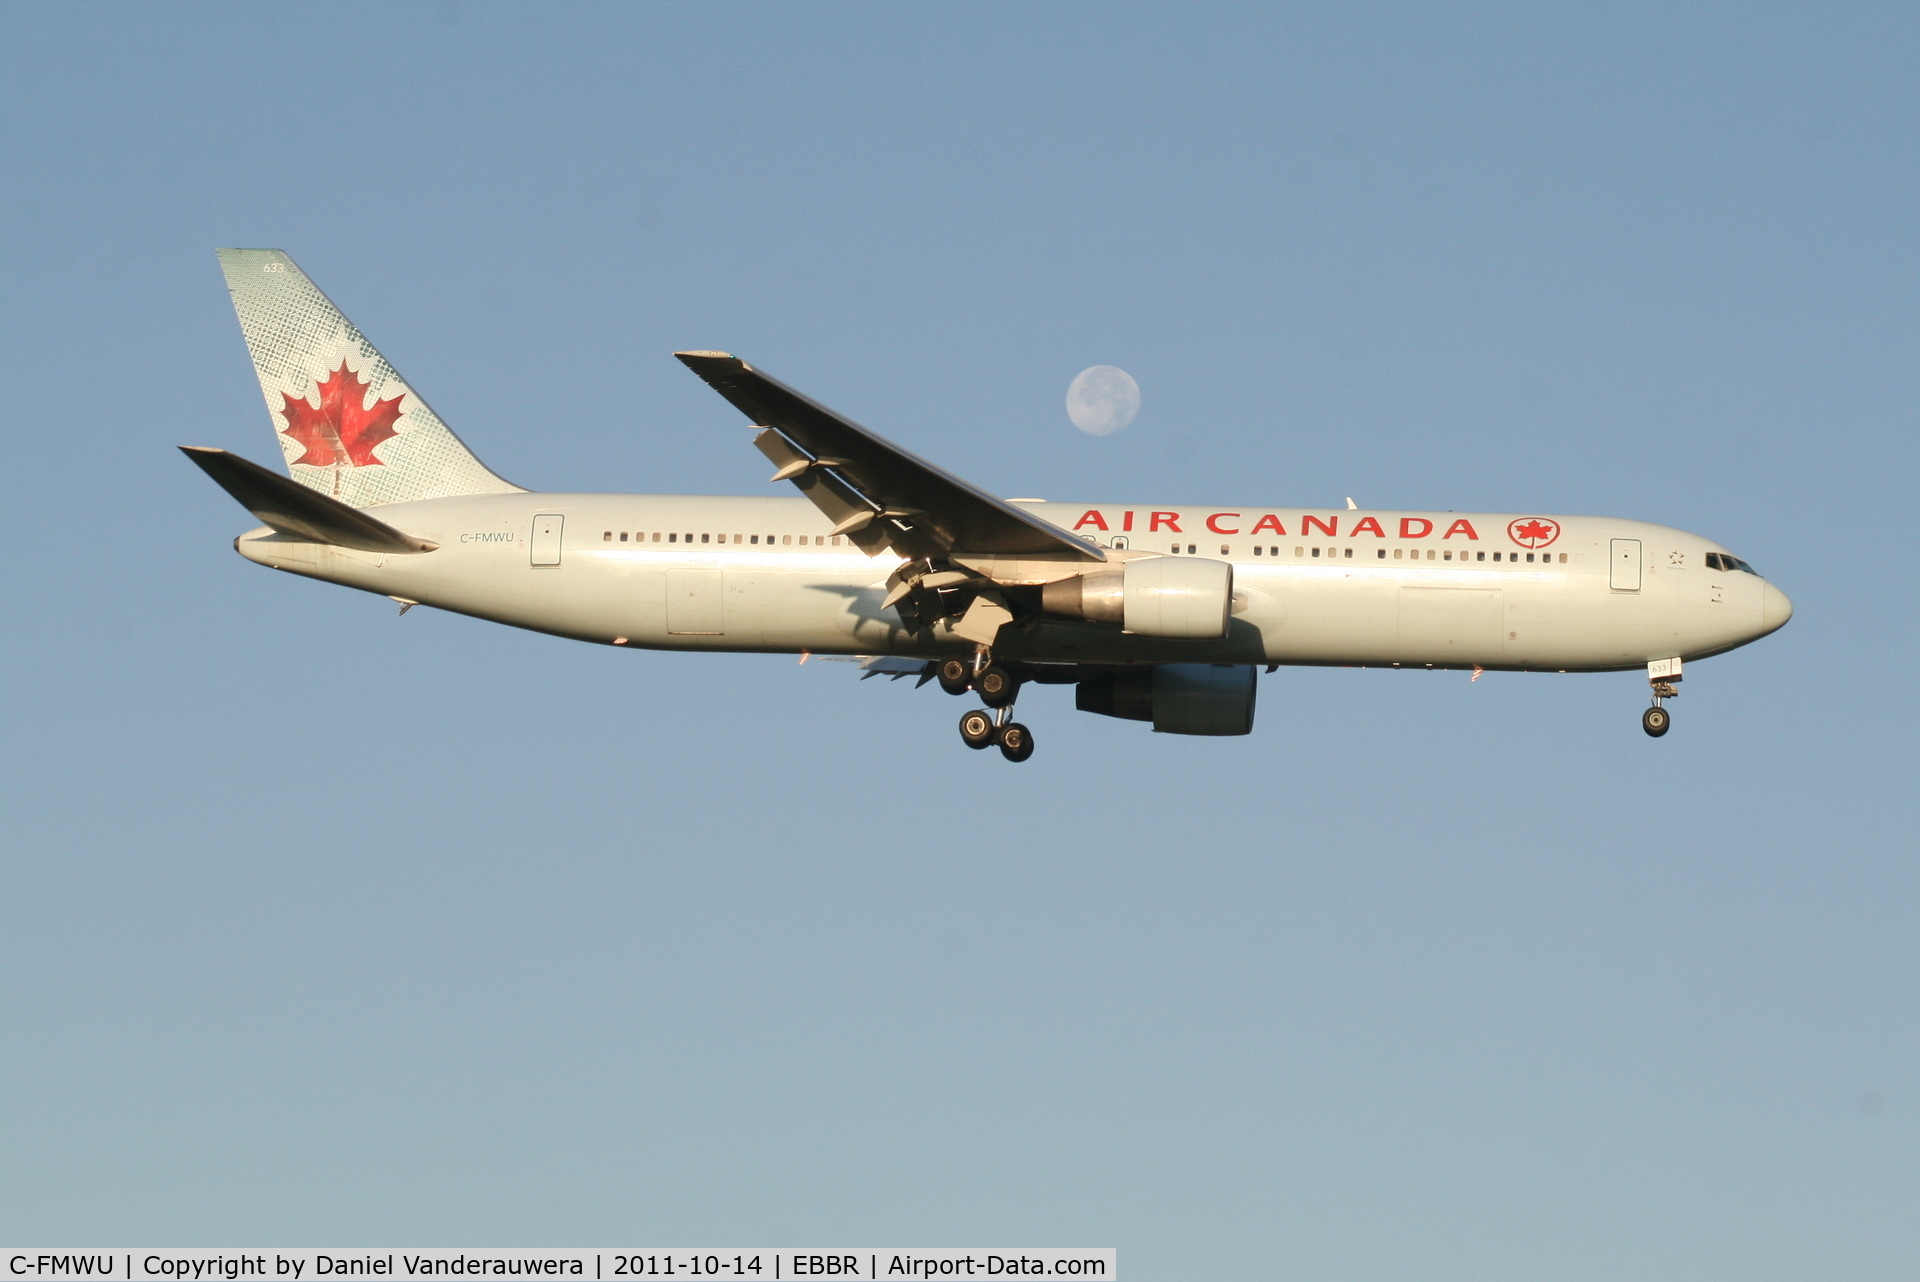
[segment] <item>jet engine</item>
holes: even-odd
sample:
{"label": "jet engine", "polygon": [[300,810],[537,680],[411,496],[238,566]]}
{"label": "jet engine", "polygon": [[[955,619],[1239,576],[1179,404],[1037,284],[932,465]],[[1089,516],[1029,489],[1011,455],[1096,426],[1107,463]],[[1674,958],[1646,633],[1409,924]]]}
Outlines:
{"label": "jet engine", "polygon": [[1097,622],[1120,623],[1127,632],[1150,637],[1197,639],[1219,638],[1226,635],[1233,604],[1232,567],[1229,562],[1200,558],[1152,557],[1127,560],[1121,568],[1076,576],[1043,585],[1042,608],[1045,613]]}
{"label": "jet engine", "polygon": [[1112,673],[1082,679],[1076,686],[1076,709],[1124,719],[1151,721],[1156,732],[1218,736],[1250,734],[1253,722],[1258,671],[1254,665],[1160,664],[1118,669]]}

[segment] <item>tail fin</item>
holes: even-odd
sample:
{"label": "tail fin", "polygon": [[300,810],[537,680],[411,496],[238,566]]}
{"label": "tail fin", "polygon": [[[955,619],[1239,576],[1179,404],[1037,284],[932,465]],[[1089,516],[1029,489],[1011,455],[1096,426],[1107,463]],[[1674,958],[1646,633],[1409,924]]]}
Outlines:
{"label": "tail fin", "polygon": [[217,252],[292,478],[355,508],[452,495],[517,492],[522,489],[495,475],[481,463],[283,251],[269,249],[221,249]]}

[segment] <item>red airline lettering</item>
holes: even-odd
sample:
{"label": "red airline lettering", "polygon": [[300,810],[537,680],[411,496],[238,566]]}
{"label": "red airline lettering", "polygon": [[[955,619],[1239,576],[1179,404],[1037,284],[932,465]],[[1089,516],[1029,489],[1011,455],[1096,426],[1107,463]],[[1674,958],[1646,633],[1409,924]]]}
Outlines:
{"label": "red airline lettering", "polygon": [[1363,533],[1371,533],[1378,537],[1385,538],[1385,534],[1377,519],[1369,516],[1361,520],[1350,533],[1350,537],[1356,537]]}
{"label": "red airline lettering", "polygon": [[1134,514],[1132,510],[1124,512],[1122,530],[1130,532],[1133,528],[1133,522]]}
{"label": "red airline lettering", "polygon": [[1102,531],[1108,530],[1108,526],[1101,513],[1096,510],[1088,510],[1072,528],[1076,531],[1090,524]]}
{"label": "red airline lettering", "polygon": [[1337,516],[1326,520],[1307,514],[1302,514],[1302,536],[1310,534],[1313,526],[1319,526],[1324,533],[1331,537],[1337,537],[1338,533],[1337,527],[1339,519]]}
{"label": "red airline lettering", "polygon": [[1173,512],[1152,512],[1150,520],[1150,532],[1156,532],[1160,530],[1164,521],[1166,527],[1173,532],[1178,533],[1182,532],[1178,523],[1179,515]]}
{"label": "red airline lettering", "polygon": [[1273,514],[1268,514],[1260,519],[1250,533],[1257,534],[1263,530],[1270,529],[1279,535],[1284,536],[1286,532],[1278,517]]}
{"label": "red airline lettering", "polygon": [[1211,531],[1218,534],[1239,534],[1238,529],[1223,529],[1216,524],[1218,520],[1229,517],[1239,519],[1240,513],[1215,513],[1206,519],[1207,528]]}
{"label": "red airline lettering", "polygon": [[[1426,518],[1412,517],[1401,519],[1399,533],[1401,538],[1421,538],[1430,535],[1434,523]],[[1417,530],[1412,528],[1416,523],[1421,527]]]}
{"label": "red airline lettering", "polygon": [[1464,518],[1459,518],[1447,530],[1443,538],[1451,538],[1457,533],[1464,533],[1469,539],[1477,540],[1478,536],[1470,522]]}

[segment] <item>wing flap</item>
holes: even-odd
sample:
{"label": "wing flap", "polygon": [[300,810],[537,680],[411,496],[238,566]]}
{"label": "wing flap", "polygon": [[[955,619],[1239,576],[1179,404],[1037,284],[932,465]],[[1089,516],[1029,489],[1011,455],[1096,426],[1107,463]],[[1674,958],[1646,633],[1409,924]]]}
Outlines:
{"label": "wing flap", "polygon": [[205,447],[179,447],[194,463],[264,524],[291,537],[369,552],[415,554],[437,550],[438,544],[411,536],[357,509],[225,450]]}
{"label": "wing flap", "polygon": [[944,557],[954,552],[1011,556],[1068,556],[1076,560],[1103,561],[1103,552],[1073,535],[958,478],[723,352],[680,352],[678,358],[761,429],[754,443],[776,467],[775,479],[792,480],[840,529],[871,554],[884,545],[909,558]]}

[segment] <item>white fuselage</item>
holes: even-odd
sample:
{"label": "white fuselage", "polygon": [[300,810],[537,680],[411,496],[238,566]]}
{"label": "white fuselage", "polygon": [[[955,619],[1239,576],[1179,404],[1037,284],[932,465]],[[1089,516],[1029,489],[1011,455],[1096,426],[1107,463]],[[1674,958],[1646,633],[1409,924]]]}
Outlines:
{"label": "white fuselage", "polygon": [[[1715,542],[1669,527],[1606,517],[1539,518],[1509,514],[1029,503],[1034,515],[1119,553],[1210,557],[1232,563],[1235,600],[1231,630],[1217,641],[1136,637],[1113,625],[1044,620],[997,644],[1001,655],[1038,662],[1164,662],[1448,666],[1570,671],[1628,669],[1668,657],[1697,658],[1735,648],[1777,629],[1792,613],[1785,595],[1754,573],[1708,568],[1707,554],[1727,551]],[[262,527],[235,540],[238,551],[259,563],[401,599],[583,641],[662,649],[915,655],[965,652],[972,644],[943,631],[910,632],[884,600],[897,556],[870,557],[831,534],[828,520],[803,497],[511,493],[389,504],[372,510],[382,521],[440,546],[416,556],[368,553],[298,541]],[[1004,583],[1034,583],[1086,569],[1086,562],[961,560]]]}

